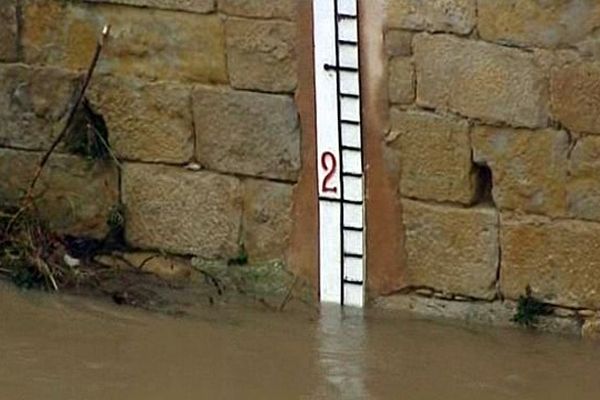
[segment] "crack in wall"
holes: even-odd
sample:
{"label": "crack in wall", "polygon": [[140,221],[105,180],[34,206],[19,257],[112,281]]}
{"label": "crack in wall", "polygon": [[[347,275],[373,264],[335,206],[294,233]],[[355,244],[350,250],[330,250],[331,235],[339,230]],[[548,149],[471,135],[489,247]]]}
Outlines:
{"label": "crack in wall", "polygon": [[487,163],[473,163],[473,172],[475,176],[475,196],[473,200],[473,205],[479,205],[483,204],[488,205],[494,208],[497,208],[493,197],[493,178],[491,169]]}
{"label": "crack in wall", "polygon": [[24,25],[22,0],[16,0],[15,11],[16,16],[17,30],[15,39],[16,43],[15,42],[17,57],[17,61],[23,61],[24,57],[23,46],[21,40]]}

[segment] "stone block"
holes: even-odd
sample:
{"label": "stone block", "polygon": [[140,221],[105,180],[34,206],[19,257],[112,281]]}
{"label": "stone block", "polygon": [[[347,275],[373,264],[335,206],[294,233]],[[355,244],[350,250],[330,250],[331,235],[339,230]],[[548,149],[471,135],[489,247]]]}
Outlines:
{"label": "stone block", "polygon": [[474,208],[463,208],[429,204],[403,199],[403,219],[405,230],[406,268],[406,283],[410,286],[426,286],[440,291],[491,300],[496,295],[495,282],[499,259],[498,226],[498,215],[494,209],[478,207]]}
{"label": "stone block", "polygon": [[294,185],[261,180],[246,180],[244,184],[244,198],[243,241],[250,258],[251,262],[275,260],[284,260],[287,251],[292,225],[291,215],[292,209],[292,198],[294,189]]}
{"label": "stone block", "polygon": [[502,255],[501,288],[503,294],[511,299],[515,299],[524,294],[527,286],[531,287],[533,296],[548,303],[571,307],[600,308],[600,224],[571,220],[551,220],[540,217],[521,217],[503,216],[501,223],[501,241]]}
{"label": "stone block", "polygon": [[32,150],[48,148],[64,124],[64,119],[73,101],[79,82],[79,77],[75,74],[54,68],[30,67],[12,64],[14,65],[0,65],[0,146],[7,146]]}
{"label": "stone block", "polygon": [[595,0],[540,1],[522,0],[478,0],[478,29],[481,36],[486,40],[522,46],[545,47],[566,47],[577,43],[600,27],[600,3]]}
{"label": "stone block", "polygon": [[239,235],[242,212],[242,191],[239,179],[209,172],[191,172],[182,168],[156,165],[126,163],[123,170],[122,195],[126,210],[126,236],[129,243],[136,247],[148,249],[160,249],[179,254],[189,254],[209,258],[228,258],[236,255],[239,247]]}
{"label": "stone block", "polygon": [[570,64],[579,63],[584,57],[574,49],[554,49],[536,48],[531,51],[535,58],[535,63],[540,66],[540,67],[547,78],[551,76],[553,70],[558,69]]}
{"label": "stone block", "polygon": [[219,0],[219,10],[229,15],[242,17],[257,18],[276,18],[281,19],[294,20],[296,16],[296,11],[298,0],[279,0],[275,1],[271,0]]}
{"label": "stone block", "polygon": [[[436,319],[448,319],[461,321],[475,325],[483,324],[488,326],[507,327],[516,326],[512,319],[516,312],[516,303],[512,301],[477,302],[467,301],[469,302],[450,301],[432,298],[425,298],[413,295],[395,295],[377,299],[375,307],[381,308],[392,311],[404,311],[424,317]],[[580,323],[575,318],[558,318],[554,316],[540,316],[535,330],[567,336],[579,336],[581,330]]]}
{"label": "stone block", "polygon": [[414,67],[411,59],[398,57],[393,57],[389,63],[389,84],[388,89],[390,102],[398,104],[409,104],[414,102],[415,93]]}
{"label": "stone block", "polygon": [[[58,232],[98,238],[102,238],[108,231],[107,221],[112,208],[118,203],[118,170],[111,162],[94,162],[70,155],[54,154],[50,158],[36,186],[34,197],[41,217],[49,223],[50,228]],[[42,155],[38,153],[0,149],[0,205],[17,205],[19,201],[26,193]]]}
{"label": "stone block", "polygon": [[409,31],[397,30],[388,30],[385,34],[385,44],[386,50],[388,55],[392,57],[406,57],[412,55],[412,42],[413,32]]}
{"label": "stone block", "polygon": [[570,146],[570,138],[566,132],[548,129],[535,131],[526,129],[519,129],[488,127],[475,127],[472,133],[473,156],[476,163],[485,163],[491,168],[493,183],[492,194],[496,204],[500,209],[521,211],[554,216],[564,216],[566,212],[566,189],[568,162],[567,160]]}
{"label": "stone block", "polygon": [[392,133],[388,138],[389,146],[396,150],[400,166],[400,191],[403,196],[439,201],[450,201],[469,204],[473,201],[476,190],[474,171],[471,159],[471,149],[469,141],[469,126],[466,121],[451,117],[445,117],[426,112],[416,111],[401,111],[394,108],[391,113],[391,125]]}
{"label": "stone block", "polygon": [[578,63],[554,69],[551,78],[551,87],[552,109],[555,118],[557,119],[569,129],[580,132],[600,133],[600,63],[592,63],[582,64]]}
{"label": "stone block", "polygon": [[88,94],[94,108],[102,114],[108,127],[110,144],[118,157],[130,160],[138,160],[154,162],[185,163],[192,158],[194,147],[194,138],[191,105],[191,88],[169,83],[148,83],[132,79],[122,79],[98,76],[94,80]]}
{"label": "stone block", "polygon": [[167,281],[178,283],[188,280],[192,277],[193,270],[190,260],[184,257],[175,257],[159,253],[147,252],[128,252],[124,253],[115,253],[108,255],[102,255],[96,256],[94,260],[104,265],[121,271],[125,271],[133,269],[147,273],[153,274]]}
{"label": "stone block", "polygon": [[583,40],[574,45],[581,55],[589,59],[598,60],[600,57],[600,32],[597,28],[594,32],[589,35]]}
{"label": "stone block", "polygon": [[149,79],[176,80],[202,82],[227,82],[224,30],[218,14],[205,15],[164,11],[104,4],[94,5],[48,0],[28,1],[24,8],[24,21],[22,41],[25,59],[28,63],[57,65],[70,69],[87,69],[95,48],[97,39],[104,25],[108,23],[112,24],[112,31],[97,68],[99,74],[105,73],[140,76]]}
{"label": "stone block", "polygon": [[584,339],[597,341],[600,340],[600,318],[596,317],[594,318],[590,318],[586,320],[583,324],[581,331],[581,335]]}
{"label": "stone block", "polygon": [[185,11],[201,13],[207,13],[215,10],[215,0],[84,0],[84,2],[95,3],[121,4],[139,7]]}
{"label": "stone block", "polygon": [[513,303],[505,302],[469,302],[451,301],[434,298],[426,298],[412,294],[406,295],[401,294],[378,298],[374,305],[375,307],[396,312],[410,312],[410,314],[428,318],[458,320],[471,324],[484,324],[490,326],[495,326],[506,327],[511,326],[511,319],[515,312],[515,308]]}
{"label": "stone block", "polygon": [[300,138],[298,117],[293,99],[289,96],[199,87],[193,94],[195,124],[197,139],[197,159],[206,168],[219,171],[286,180],[296,180],[300,166]]}
{"label": "stone block", "polygon": [[387,27],[415,30],[424,30],[438,32],[449,32],[461,34],[466,34],[472,31],[476,22],[476,4],[475,0],[396,0],[392,1],[388,1],[387,22]]}
{"label": "stone block", "polygon": [[295,24],[283,21],[271,21],[231,18],[226,21],[226,36],[229,77],[233,88],[254,90],[268,92],[293,92],[297,85],[296,32]]}
{"label": "stone block", "polygon": [[0,61],[14,61],[18,58],[17,39],[17,5],[16,0],[3,0],[0,6]]}
{"label": "stone block", "polygon": [[600,221],[600,136],[587,136],[578,139],[572,151],[569,160],[569,168],[567,188],[567,198],[569,215],[578,219],[582,219]]}
{"label": "stone block", "polygon": [[506,48],[487,43],[457,38],[452,36],[420,34],[413,39],[416,63],[417,85],[417,103],[422,106],[439,109],[448,109],[469,117],[497,123],[502,122],[518,127],[543,127],[547,125],[547,114],[548,92],[543,73],[534,61],[534,56],[512,48]]}

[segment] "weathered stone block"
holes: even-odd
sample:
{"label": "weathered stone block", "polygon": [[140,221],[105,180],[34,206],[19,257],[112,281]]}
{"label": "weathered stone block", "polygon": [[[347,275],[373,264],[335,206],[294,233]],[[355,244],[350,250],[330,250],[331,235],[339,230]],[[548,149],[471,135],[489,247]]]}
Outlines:
{"label": "weathered stone block", "polygon": [[292,210],[292,197],[294,189],[293,185],[260,180],[246,180],[244,184],[244,198],[243,239],[246,249],[252,262],[278,259],[281,260],[285,258],[292,226],[291,214]]}
{"label": "weathered stone block", "polygon": [[235,16],[257,18],[278,18],[292,20],[295,18],[297,5],[298,0],[279,0],[275,1],[271,0],[219,0],[219,9],[223,12],[229,15]]}
{"label": "weathered stone block", "polygon": [[404,57],[412,55],[412,42],[413,32],[409,31],[397,30],[388,30],[385,34],[385,44],[386,50],[388,55],[392,57]]}
{"label": "weathered stone block", "polygon": [[583,40],[577,43],[575,46],[581,55],[590,59],[597,60],[600,58],[600,32],[597,28],[594,32],[589,35]]}
{"label": "weathered stone block", "polygon": [[389,84],[388,88],[389,92],[389,99],[391,103],[405,104],[409,104],[413,102],[415,97],[414,67],[411,60],[406,58],[395,57],[390,60],[389,67]]}
{"label": "weathered stone block", "polygon": [[106,266],[123,271],[134,269],[155,275],[167,281],[175,283],[179,282],[188,281],[193,272],[192,266],[190,261],[184,257],[176,257],[155,252],[127,252],[123,253],[116,253],[108,255],[102,255],[96,256],[94,260]]}
{"label": "weathered stone block", "polygon": [[113,29],[97,68],[98,73],[110,73],[140,76],[149,79],[182,80],[204,82],[227,82],[224,31],[221,20],[217,15],[203,15],[155,10],[150,12],[141,8],[110,5],[89,5],[46,0],[29,1],[24,7],[23,48],[26,62],[56,65],[72,69],[86,69],[93,55],[97,39],[104,25],[111,22]]}
{"label": "weathered stone block", "polygon": [[387,23],[388,27],[416,30],[421,30],[450,32],[464,34],[470,33],[476,23],[476,7],[475,0],[393,0],[388,2]]}
{"label": "weathered stone block", "polygon": [[524,46],[552,47],[573,45],[600,27],[600,4],[595,0],[582,0],[578,1],[570,0],[561,1],[485,0],[478,0],[478,29],[482,38],[492,41]]}
{"label": "weathered stone block", "polygon": [[199,162],[207,168],[220,171],[287,180],[296,180],[300,165],[300,136],[297,112],[293,99],[288,96],[206,88],[199,88],[193,93],[195,126],[197,138],[197,157]]}
{"label": "weathered stone block", "polygon": [[123,258],[127,260],[132,265],[136,266],[142,271],[151,273],[169,281],[180,281],[188,279],[192,275],[193,269],[190,261],[184,258],[173,257],[155,253],[145,252],[132,252],[123,254]]}
{"label": "weathered stone block", "polygon": [[77,75],[54,68],[40,68],[14,65],[0,65],[0,145],[28,149],[43,149],[48,148],[64,123],[63,119],[72,103],[79,81]]}
{"label": "weathered stone block", "polygon": [[107,77],[96,77],[87,94],[93,105],[104,117],[108,127],[110,144],[119,158],[158,162],[183,163],[189,161],[193,155],[194,139],[191,105],[191,90],[187,87],[166,83],[147,83],[131,79],[119,79]]}
{"label": "weathered stone block", "polygon": [[[118,202],[118,172],[115,166],[108,162],[91,162],[75,156],[56,154],[51,156],[36,186],[34,197],[41,216],[55,231],[100,238],[108,232],[107,220],[111,210]],[[0,205],[17,205],[21,197],[25,195],[43,154],[5,149],[0,150]]]}
{"label": "weathered stone block", "polygon": [[[412,295],[397,295],[376,299],[375,307],[396,311],[405,311],[428,318],[460,320],[473,325],[483,324],[501,327],[514,327],[513,317],[517,311],[516,302],[512,301],[477,302],[469,301],[452,301],[418,296]],[[567,336],[579,336],[581,329],[579,321],[574,318],[559,318],[552,315],[547,316],[540,316],[536,325],[536,331],[550,332]]]}
{"label": "weathered stone block", "polygon": [[471,160],[471,149],[469,141],[469,126],[466,121],[450,117],[444,117],[431,113],[415,111],[401,111],[393,108],[391,115],[392,132],[388,139],[391,147],[397,150],[401,170],[400,191],[404,196],[441,201],[452,201],[467,204],[471,203],[475,195],[476,188],[473,167]]}
{"label": "weathered stone block", "polygon": [[553,70],[551,77],[551,86],[552,108],[554,116],[570,129],[581,132],[600,133],[600,63],[581,64],[569,65]]}
{"label": "weathered stone block", "polygon": [[550,77],[553,70],[556,69],[561,68],[569,64],[580,63],[583,57],[580,53],[573,49],[553,49],[535,48],[531,51],[535,58],[535,63],[539,65],[546,77]]}
{"label": "weathered stone block", "polygon": [[406,281],[408,285],[430,287],[441,291],[480,298],[491,299],[495,296],[495,281],[499,258],[498,233],[498,216],[495,210],[477,207],[469,209],[427,204],[403,199],[403,220],[405,228],[406,270]]}
{"label": "weathered stone block", "polygon": [[474,162],[487,164],[492,169],[493,187],[492,192],[496,205],[503,209],[515,210],[563,217],[566,213],[566,185],[568,164],[567,159],[571,140],[565,131],[557,131],[549,129],[537,131],[532,130],[489,127],[476,127],[472,133],[472,141]]}
{"label": "weathered stone block", "polygon": [[215,0],[84,0],[85,2],[96,3],[106,3],[121,4],[141,7],[176,10],[187,11],[201,13],[207,13],[215,10]]}
{"label": "weathered stone block", "polygon": [[16,6],[17,8],[16,0],[3,0],[0,6],[0,61],[14,61],[18,58],[17,43],[17,25]]}
{"label": "weathered stone block", "polygon": [[600,308],[600,224],[580,221],[558,220],[553,221],[538,217],[520,218],[503,217],[501,224],[502,269],[501,274],[501,288],[504,295],[514,300],[524,293],[527,286],[531,287],[535,297],[547,302],[564,306],[575,307]]}
{"label": "weathered stone block", "polygon": [[490,326],[511,326],[511,319],[516,310],[513,302],[492,302],[450,301],[442,299],[424,297],[412,294],[407,295],[399,294],[376,299],[374,307],[394,311],[403,311],[429,318],[461,320],[468,323],[479,324],[484,324]]}
{"label": "weathered stone block", "polygon": [[600,221],[600,136],[589,136],[578,139],[571,153],[569,160],[569,174],[567,189],[567,195],[569,215],[575,218]]}
{"label": "weathered stone block", "polygon": [[470,117],[495,122],[503,122],[520,127],[539,127],[547,125],[547,111],[548,93],[543,74],[535,64],[533,56],[516,49],[499,47],[492,44],[461,39],[446,35],[434,35],[422,34],[416,36],[413,41],[416,62],[417,84],[417,103],[427,107],[451,110]]}
{"label": "weathered stone block", "polygon": [[191,172],[180,168],[155,165],[135,164],[124,164],[122,188],[124,203],[126,207],[126,227],[127,239],[132,245],[142,248],[157,248],[176,253],[196,255],[209,258],[228,258],[237,254],[242,208],[242,194],[239,179],[208,172]]}
{"label": "weathered stone block", "polygon": [[587,319],[584,323],[581,330],[581,336],[586,339],[591,340],[600,340],[600,318],[596,317]]}
{"label": "weathered stone block", "polygon": [[295,90],[297,83],[296,36],[296,29],[294,23],[278,21],[266,21],[232,18],[226,21],[226,35],[229,77],[233,88],[247,89],[270,92],[291,92]]}

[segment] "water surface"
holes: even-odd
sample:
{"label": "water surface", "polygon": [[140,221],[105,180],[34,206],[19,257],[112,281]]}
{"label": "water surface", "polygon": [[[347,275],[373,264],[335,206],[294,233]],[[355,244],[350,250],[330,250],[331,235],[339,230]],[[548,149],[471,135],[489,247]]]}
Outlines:
{"label": "water surface", "polygon": [[320,314],[304,312],[279,313],[247,307],[214,307],[192,317],[176,318],[112,305],[87,299],[20,292],[0,282],[0,399],[89,400],[126,399],[130,400],[199,399],[484,399],[600,399],[600,349],[597,344],[576,339],[508,329],[463,327],[446,323],[426,321],[407,316],[376,313],[341,312],[335,307],[326,307]]}

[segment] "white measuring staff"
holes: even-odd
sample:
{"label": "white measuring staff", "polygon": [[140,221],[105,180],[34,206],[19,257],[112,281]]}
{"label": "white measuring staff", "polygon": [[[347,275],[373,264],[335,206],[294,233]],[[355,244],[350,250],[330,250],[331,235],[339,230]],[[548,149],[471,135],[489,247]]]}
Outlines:
{"label": "white measuring staff", "polygon": [[364,188],[363,159],[361,132],[361,104],[360,93],[358,21],[357,0],[313,0],[317,150],[318,188],[319,199],[320,289],[321,301],[359,307],[364,306],[365,259]]}

